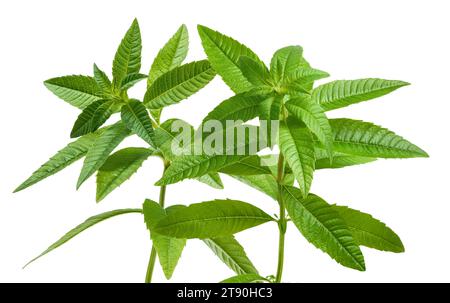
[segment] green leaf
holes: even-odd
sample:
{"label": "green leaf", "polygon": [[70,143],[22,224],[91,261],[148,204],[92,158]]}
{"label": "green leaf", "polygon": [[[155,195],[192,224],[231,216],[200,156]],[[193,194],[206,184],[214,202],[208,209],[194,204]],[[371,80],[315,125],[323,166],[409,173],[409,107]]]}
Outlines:
{"label": "green leaf", "polygon": [[125,91],[129,89],[134,86],[134,85],[147,78],[147,75],[139,73],[131,73],[133,74],[128,74],[122,81],[122,83],[120,89],[123,91]]}
{"label": "green leaf", "polygon": [[239,60],[241,56],[246,56],[258,62],[261,62],[257,55],[246,46],[231,38],[211,29],[201,25],[198,25],[198,30],[202,43],[205,52],[211,65],[222,78],[227,85],[236,93],[244,92],[252,88],[252,84],[247,79],[244,75],[239,65]]}
{"label": "green leaf", "polygon": [[98,130],[100,131],[83,136],[72,142],[60,150],[39,168],[33,172],[31,176],[15,189],[14,192],[20,191],[60,171],[71,164],[82,158],[86,154],[93,143],[98,137],[100,132],[104,129]]}
{"label": "green leaf", "polygon": [[146,92],[144,99],[144,104],[151,109],[158,109],[170,105],[175,104],[191,96],[209,83],[215,77],[215,72],[207,60],[203,60],[186,64],[175,68],[156,79]]}
{"label": "green leaf", "polygon": [[237,275],[226,279],[220,282],[221,283],[252,283],[269,282],[266,278],[262,277],[257,274],[244,274],[240,275]]}
{"label": "green leaf", "polygon": [[139,73],[141,65],[141,54],[142,46],[141,35],[139,25],[137,19],[135,19],[122,40],[119,46],[114,59],[113,64],[113,82],[115,88],[120,88],[122,85],[122,81],[127,75],[135,73]]}
{"label": "green leaf", "polygon": [[313,175],[315,167],[315,159],[312,135],[301,123],[293,119],[288,119],[287,122],[280,122],[280,133],[279,140],[280,150],[283,154],[287,162],[291,168],[298,182],[300,188],[304,196],[307,196],[313,179]]}
{"label": "green leaf", "polygon": [[223,189],[224,187],[221,179],[219,174],[215,172],[212,172],[196,178],[195,177],[196,180],[212,187],[216,189]]}
{"label": "green leaf", "polygon": [[130,133],[130,132],[123,123],[118,122],[108,128],[98,137],[90,148],[86,155],[80,175],[78,179],[77,186],[77,190],[81,185],[82,183],[95,173],[104,163],[110,154]]}
{"label": "green leaf", "polygon": [[63,236],[57,241],[51,245],[43,252],[41,254],[34,258],[25,265],[24,268],[36,260],[67,242],[71,239],[92,226],[105,220],[119,215],[131,213],[142,213],[142,209],[120,209],[116,210],[110,211],[97,215],[93,216],[89,218],[85,221],[71,230]]}
{"label": "green leaf", "polygon": [[409,83],[396,80],[388,80],[373,78],[367,78],[369,79],[347,80],[338,80],[324,84],[314,89],[312,93],[312,100],[320,104],[322,108],[326,111],[344,107],[353,104],[372,99],[385,95],[403,86],[409,85]]}
{"label": "green leaf", "polygon": [[157,203],[148,199],[144,202],[143,209],[145,221],[150,232],[152,241],[158,255],[158,258],[166,278],[169,279],[171,278],[180,258],[186,243],[186,239],[182,239],[164,236],[153,231],[155,225],[170,213],[185,207],[181,205],[175,205],[164,209]]}
{"label": "green leaf", "polygon": [[103,92],[104,93],[112,93],[112,84],[106,73],[101,70],[95,63],[94,66],[94,79]]}
{"label": "green leaf", "polygon": [[272,175],[266,174],[261,175],[229,175],[237,180],[254,188],[261,192],[266,194],[275,200],[277,200],[278,194],[278,187],[277,183],[275,179]]}
{"label": "green leaf", "polygon": [[141,166],[142,164],[153,152],[152,150],[145,148],[130,147],[120,150],[109,156],[103,165],[99,168],[97,176],[97,184],[96,201],[99,202],[103,199],[116,188],[131,177]]}
{"label": "green leaf", "polygon": [[156,148],[154,141],[154,132],[151,120],[146,108],[142,103],[136,100],[131,100],[124,105],[123,106],[121,112],[121,118],[123,122],[127,127],[129,129],[139,136],[151,146]]}
{"label": "green leaf", "polygon": [[333,136],[331,127],[327,117],[324,112],[322,108],[316,103],[312,102],[310,98],[301,98],[297,97],[290,100],[285,105],[289,112],[296,118],[303,122],[313,134],[315,134],[320,142],[324,144],[330,156],[332,155]]}
{"label": "green leaf", "polygon": [[245,157],[240,155],[214,155],[210,156],[206,155],[185,155],[175,158],[174,160],[164,174],[162,178],[154,184],[158,186],[166,185],[175,183],[188,178],[196,178],[212,172],[216,172],[227,165],[234,163]]}
{"label": "green leaf", "polygon": [[286,75],[285,82],[287,84],[292,83],[296,83],[300,85],[304,85],[304,88],[308,90],[308,85],[317,80],[329,77],[328,73],[320,70],[307,67],[301,67],[290,72]]}
{"label": "green leaf", "polygon": [[203,121],[203,123],[210,120],[217,120],[222,122],[226,122],[228,120],[232,120],[234,121],[241,120],[244,122],[248,121],[258,116],[259,112],[259,105],[266,97],[258,94],[254,91],[250,91],[235,95],[223,101],[207,115]]}
{"label": "green leaf", "polygon": [[388,251],[397,253],[404,252],[404,246],[397,234],[396,234],[382,222],[374,218],[369,214],[361,212],[357,210],[349,208],[345,206],[339,206],[333,205],[332,208],[338,212],[350,230],[357,244],[383,251]]}
{"label": "green leaf", "polygon": [[164,46],[159,52],[154,60],[149,73],[148,80],[148,87],[160,76],[178,66],[183,62],[186,57],[188,51],[188,47],[189,41],[187,27],[183,24]]}
{"label": "green leaf", "polygon": [[277,121],[279,122],[281,110],[281,105],[283,101],[284,96],[280,95],[273,95],[275,96],[270,96],[263,101],[259,105],[259,117],[261,124],[264,120],[266,124],[264,136],[266,141],[267,141],[268,145],[272,147],[276,142],[278,135],[272,128],[272,121]]}
{"label": "green leaf", "polygon": [[293,222],[306,239],[315,246],[329,255],[339,263],[347,267],[363,271],[365,270],[364,258],[359,248],[345,222],[334,209],[321,198],[313,194],[308,195],[308,197],[304,199],[301,191],[293,187],[284,186],[282,192],[282,198],[284,199],[288,213]]}
{"label": "green leaf", "polygon": [[427,153],[415,145],[406,140],[400,136],[389,130],[373,124],[372,123],[349,119],[329,119],[333,132],[333,148],[337,151],[353,155],[377,158],[401,158],[428,157]]}
{"label": "green leaf", "polygon": [[97,100],[86,107],[78,117],[73,126],[70,136],[71,138],[75,138],[95,131],[104,124],[113,113],[115,107],[118,107],[113,100]]}
{"label": "green leaf", "polygon": [[86,76],[76,75],[70,75],[72,76],[67,76],[55,78],[50,79],[45,81],[44,84],[50,91],[63,100],[74,106],[78,108],[83,109],[93,102],[102,98],[102,93],[94,78]]}
{"label": "green leaf", "polygon": [[255,86],[272,86],[270,73],[266,66],[262,62],[256,61],[249,57],[245,56],[241,56],[239,59],[239,65],[242,72],[249,82]]}
{"label": "green leaf", "polygon": [[220,172],[231,175],[252,175],[267,174],[271,174],[270,169],[266,166],[261,165],[261,159],[258,155],[253,155],[242,159],[232,164],[226,166],[220,169]]}
{"label": "green leaf", "polygon": [[258,274],[257,270],[247,256],[241,244],[237,241],[233,235],[229,236],[218,237],[209,239],[204,239],[203,242],[216,254],[219,259],[238,275],[249,274]]}
{"label": "green leaf", "polygon": [[376,161],[378,159],[367,157],[350,155],[348,154],[337,152],[333,152],[332,162],[327,151],[323,149],[317,148],[315,150],[315,156],[316,160],[315,165],[315,169],[334,169],[341,168],[349,166],[364,164]]}
{"label": "green leaf", "polygon": [[180,238],[212,238],[224,236],[228,236],[241,231],[273,220],[270,216],[258,208],[248,203],[234,200],[215,200],[211,201],[194,204],[167,215],[167,217],[158,222],[154,229],[155,231],[164,235]]}
{"label": "green leaf", "polygon": [[[193,178],[201,176],[211,172],[215,172],[228,165],[236,162],[250,155],[251,151],[249,146],[260,148],[258,135],[255,137],[250,135],[253,133],[258,133],[259,128],[250,125],[246,125],[245,128],[250,131],[245,132],[245,138],[241,138],[236,134],[239,127],[226,128],[217,136],[223,136],[223,149],[220,153],[183,155],[176,158],[165,172],[162,178],[155,183],[159,186],[170,184],[189,178]],[[235,144],[227,144],[227,135],[234,131]]]}
{"label": "green leaf", "polygon": [[270,69],[270,73],[273,80],[277,83],[282,82],[286,76],[292,73],[299,68],[302,64],[302,55],[303,51],[302,47],[298,46],[290,46],[279,49],[275,52],[271,60]]}

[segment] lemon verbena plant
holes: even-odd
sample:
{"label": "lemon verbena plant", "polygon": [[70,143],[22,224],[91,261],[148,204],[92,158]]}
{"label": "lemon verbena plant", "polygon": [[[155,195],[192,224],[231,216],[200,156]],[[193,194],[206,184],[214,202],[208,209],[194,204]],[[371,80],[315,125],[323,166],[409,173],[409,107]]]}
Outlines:
{"label": "lemon verbena plant", "polygon": [[[314,81],[330,76],[326,72],[311,67],[299,46],[284,47],[275,52],[268,67],[253,51],[236,40],[204,26],[197,27],[207,59],[183,64],[188,50],[188,34],[185,26],[181,26],[159,52],[147,74],[141,74],[141,35],[136,19],[120,44],[114,59],[111,79],[95,64],[92,76],[65,76],[45,81],[46,87],[56,95],[81,110],[70,134],[75,140],[59,151],[15,190],[22,190],[61,170],[77,160],[85,158],[76,188],[97,172],[97,187],[96,200],[100,201],[134,174],[146,159],[152,156],[160,157],[164,165],[162,176],[155,185],[159,187],[159,202],[146,199],[141,209],[118,209],[91,217],[67,233],[31,262],[53,250],[88,228],[106,219],[119,215],[133,213],[143,214],[152,243],[145,281],[150,283],[155,263],[158,258],[166,278],[170,280],[188,239],[200,239],[235,273],[223,282],[281,282],[284,260],[284,246],[286,229],[291,222],[307,240],[344,266],[363,271],[365,264],[360,245],[384,251],[403,252],[404,248],[400,238],[385,224],[366,213],[344,206],[330,204],[317,195],[309,192],[316,169],[339,168],[372,162],[380,158],[402,158],[427,157],[426,152],[393,132],[372,123],[345,118],[329,119],[325,112],[385,95],[409,83],[375,78],[333,81],[317,86]],[[165,205],[165,195],[168,185],[188,179],[195,179],[215,188],[223,188],[220,174],[226,174],[266,194],[278,202],[279,215],[271,216],[252,204],[237,200],[219,199],[188,205]],[[164,107],[175,104],[191,96],[210,82],[217,73],[235,94],[222,102],[208,114],[197,129],[177,117],[161,122],[161,113]],[[267,222],[276,222],[279,235],[277,268],[272,275],[264,276],[258,272],[233,234]],[[114,151],[125,138],[137,134],[148,147],[130,147]],[[128,89],[146,78],[147,90],[142,99],[128,97]],[[119,122],[104,126],[108,119],[117,113],[120,117]],[[262,156],[259,152],[268,148],[279,152]],[[260,121],[256,125],[250,121],[256,118]]]}

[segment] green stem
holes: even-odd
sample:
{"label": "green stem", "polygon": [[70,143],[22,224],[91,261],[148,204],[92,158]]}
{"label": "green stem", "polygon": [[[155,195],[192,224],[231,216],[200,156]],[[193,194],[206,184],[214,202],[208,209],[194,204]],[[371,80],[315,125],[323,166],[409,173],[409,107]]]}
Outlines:
{"label": "green stem", "polygon": [[[145,280],[145,283],[151,283],[154,268],[157,256],[155,247],[152,244],[151,252],[148,264],[147,269]],[[159,201],[160,206],[164,208],[166,191],[166,185],[160,186]],[[164,160],[164,173],[169,165],[169,163],[168,162]]]}
{"label": "green stem", "polygon": [[279,230],[278,258],[277,271],[275,280],[276,284],[281,282],[284,260],[284,253],[285,235],[287,223],[286,218],[286,212],[284,202],[282,198],[282,184],[284,177],[284,156],[280,153],[278,161],[278,172],[277,176],[278,190],[278,201],[280,209],[278,224]]}

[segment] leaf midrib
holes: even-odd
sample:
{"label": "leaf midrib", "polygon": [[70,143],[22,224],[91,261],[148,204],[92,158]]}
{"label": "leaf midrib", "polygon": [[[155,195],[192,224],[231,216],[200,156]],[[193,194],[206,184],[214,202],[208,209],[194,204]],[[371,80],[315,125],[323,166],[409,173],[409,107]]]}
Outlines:
{"label": "leaf midrib", "polygon": [[[378,92],[383,90],[390,89],[403,86],[404,85],[398,84],[394,84],[396,85],[392,85],[385,87],[367,91],[360,93],[354,93],[338,98],[335,99],[331,98],[323,102],[321,102],[321,98],[317,98],[319,102],[319,104],[327,105],[330,103],[344,101],[349,98],[351,98],[365,95]],[[319,97],[323,95],[323,89],[321,89],[318,97]],[[333,92],[334,90],[334,86],[331,90]]]}
{"label": "leaf midrib", "polygon": [[402,247],[395,243],[391,242],[392,241],[384,238],[383,238],[380,236],[369,231],[360,229],[348,224],[347,222],[348,229],[352,230],[368,234],[378,239],[379,240],[386,242],[393,246],[397,248],[402,248]]}
{"label": "leaf midrib", "polygon": [[[358,142],[350,141],[338,140],[334,139],[333,141],[336,143],[345,144],[352,144],[364,146],[369,147],[374,147],[383,148],[395,151],[406,152],[410,152],[420,155],[420,153],[416,151],[408,149],[401,149],[397,147],[383,145],[379,143],[370,143]],[[351,153],[349,152],[348,152],[349,154]],[[403,141],[404,142],[407,140]],[[355,155],[358,156],[360,155]]]}
{"label": "leaf midrib", "polygon": [[200,219],[188,219],[176,222],[176,223],[169,224],[163,227],[160,227],[160,230],[168,229],[173,227],[188,223],[197,222],[201,222],[220,221],[233,220],[238,219],[243,220],[241,219],[249,220],[251,219],[264,222],[267,222],[271,220],[271,217],[270,219],[266,217],[258,216],[222,216],[220,217],[215,217]]}

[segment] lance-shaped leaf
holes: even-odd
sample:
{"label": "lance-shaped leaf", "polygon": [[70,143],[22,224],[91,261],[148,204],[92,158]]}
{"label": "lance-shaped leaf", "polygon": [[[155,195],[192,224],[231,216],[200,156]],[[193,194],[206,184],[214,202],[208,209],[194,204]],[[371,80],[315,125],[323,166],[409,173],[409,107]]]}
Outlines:
{"label": "lance-shaped leaf", "polygon": [[384,223],[374,218],[369,214],[361,212],[357,210],[349,208],[345,206],[339,206],[333,205],[332,208],[338,212],[350,230],[357,244],[383,251],[388,251],[397,253],[404,252],[404,246],[397,234],[396,234]]}
{"label": "lance-shaped leaf", "polygon": [[269,280],[257,274],[243,274],[241,275],[237,275],[226,279],[221,281],[220,283],[256,283],[269,282]]}
{"label": "lance-shaped leaf", "polygon": [[308,89],[308,85],[317,80],[324,78],[329,77],[328,73],[320,70],[306,67],[300,67],[290,72],[286,75],[284,83],[287,84],[296,83],[294,84],[304,85],[304,88]]}
{"label": "lance-shaped leaf", "polygon": [[86,155],[80,175],[78,179],[77,186],[77,190],[80,186],[86,180],[98,170],[104,163],[110,154],[130,133],[127,127],[123,123],[119,122],[107,128],[104,132],[102,132],[99,136],[94,142],[90,148]]}
{"label": "lance-shaped leaf", "polygon": [[203,60],[186,64],[175,68],[156,79],[146,92],[144,99],[144,104],[151,109],[158,109],[173,104],[177,103],[187,98],[195,93],[208,84],[215,77],[215,72],[207,60]]}
{"label": "lance-shaped leaf", "polygon": [[266,97],[258,94],[254,91],[250,91],[235,95],[223,101],[207,115],[203,121],[204,122],[211,120],[217,120],[222,122],[226,122],[227,120],[236,121],[240,120],[244,122],[248,121],[258,116],[259,112],[259,105]]}
{"label": "lance-shaped leaf", "polygon": [[315,148],[315,159],[316,157],[315,165],[315,169],[334,169],[357,165],[364,164],[376,161],[378,159],[368,157],[358,156],[337,152],[333,152],[332,161],[328,153],[326,150],[319,148]]}
{"label": "lance-shaped leaf", "polygon": [[[155,184],[159,186],[175,183],[184,179],[198,177],[211,172],[215,172],[228,165],[236,162],[256,152],[262,147],[259,141],[259,128],[251,125],[241,125],[236,127],[226,128],[213,135],[223,141],[223,149],[217,152],[212,152],[208,154],[203,150],[197,154],[180,156],[176,158],[165,172],[163,177]],[[228,139],[234,136],[234,142]],[[200,144],[201,142],[193,144]],[[205,145],[199,145],[202,147]]]}
{"label": "lance-shaped leaf", "polygon": [[116,103],[112,100],[97,100],[86,107],[78,117],[73,126],[70,136],[71,138],[75,138],[92,132],[100,128],[113,113],[115,108],[117,107]]}
{"label": "lance-shaped leaf", "polygon": [[272,86],[270,73],[264,63],[252,59],[252,58],[245,56],[241,56],[239,59],[239,65],[242,72],[249,82],[255,86]]}
{"label": "lance-shaped leaf", "polygon": [[221,171],[219,172],[231,175],[254,175],[267,174],[271,174],[270,169],[266,166],[262,165],[262,161],[260,157],[256,155],[253,155],[242,159],[232,164],[226,166],[219,170]]}
{"label": "lance-shaped leaf", "polygon": [[145,148],[130,147],[120,150],[109,156],[103,165],[99,168],[97,176],[97,184],[96,201],[99,202],[103,199],[116,188],[131,177],[141,166],[142,164],[153,152],[152,150]]}
{"label": "lance-shaped leaf", "polygon": [[213,238],[217,237],[228,236],[241,231],[274,220],[270,216],[258,208],[248,203],[235,200],[214,200],[205,202],[193,204],[187,207],[168,214],[165,218],[158,222],[153,230],[161,234],[173,237],[182,238]]}
{"label": "lance-shaped leaf", "polygon": [[141,54],[142,46],[141,35],[139,25],[137,19],[135,19],[122,40],[119,46],[114,59],[113,64],[113,82],[115,88],[120,88],[122,84],[122,81],[127,75],[135,73],[139,73],[141,65]]}
{"label": "lance-shaped leaf", "polygon": [[238,275],[249,274],[258,274],[257,270],[247,256],[241,244],[237,241],[233,235],[225,236],[208,239],[204,239],[203,242],[216,254],[219,259]]}
{"label": "lance-shaped leaf", "polygon": [[211,156],[203,155],[184,155],[186,156],[181,156],[175,159],[166,171],[161,179],[156,182],[155,185],[160,186],[176,183],[182,180],[190,178],[196,178],[212,172],[215,172],[228,165],[236,162],[244,158],[246,156],[236,155],[215,155]]}
{"label": "lance-shaped leaf", "polygon": [[428,157],[427,153],[415,145],[400,136],[389,130],[373,124],[372,123],[349,119],[329,119],[333,132],[333,148],[337,151],[349,154],[377,158],[401,158]]}
{"label": "lance-shaped leaf", "polygon": [[188,31],[185,25],[182,25],[177,31],[163,47],[158,53],[153,62],[149,73],[148,80],[148,84],[149,86],[160,76],[178,66],[183,62],[186,57],[188,50],[189,39],[188,36]]}
{"label": "lance-shaped leaf", "polygon": [[287,122],[282,122],[280,125],[280,130],[279,141],[280,149],[293,172],[299,184],[300,188],[305,197],[308,193],[313,179],[313,175],[315,167],[315,160],[313,142],[312,136],[308,129],[299,122],[293,119],[289,118]]}
{"label": "lance-shaped leaf", "polygon": [[209,60],[214,69],[222,78],[227,85],[236,93],[244,92],[252,88],[253,85],[250,83],[244,75],[239,65],[239,60],[241,56],[246,56],[258,62],[261,62],[257,55],[247,47],[239,42],[231,38],[211,29],[201,25],[199,25],[198,30],[204,50]]}
{"label": "lance-shaped leaf", "polygon": [[345,266],[362,271],[366,270],[365,269],[364,257],[345,222],[331,206],[318,196],[311,194],[306,198],[302,198],[301,191],[293,187],[284,186],[282,192],[282,198],[284,199],[288,213],[293,222],[307,240],[320,249],[329,255],[339,263]]}
{"label": "lance-shaped leaf", "polygon": [[158,258],[164,273],[167,279],[171,278],[180,258],[186,243],[186,239],[169,237],[157,233],[154,230],[155,225],[169,214],[177,210],[186,207],[182,205],[175,205],[164,209],[157,203],[148,199],[144,202],[143,209],[145,222],[150,232],[152,241],[158,255]]}
{"label": "lance-shaped leaf", "polygon": [[275,52],[271,60],[270,69],[270,73],[273,79],[277,83],[282,82],[285,78],[299,68],[303,64],[302,55],[303,51],[302,47],[298,46],[289,46],[280,49]]}
{"label": "lance-shaped leaf", "polygon": [[333,136],[331,127],[327,117],[324,112],[322,108],[316,103],[312,102],[310,98],[302,98],[298,97],[290,100],[286,103],[286,107],[291,114],[298,119],[304,123],[312,133],[316,135],[319,141],[323,143],[327,150],[330,156],[332,155]]}
{"label": "lance-shaped leaf", "polygon": [[344,107],[353,104],[372,99],[385,95],[403,86],[409,85],[409,83],[396,80],[388,80],[373,78],[367,78],[369,79],[347,80],[338,80],[321,85],[314,89],[312,93],[312,100],[320,104],[322,108],[326,111]]}
{"label": "lance-shaped leaf", "polygon": [[[279,122],[281,110],[281,106],[284,97],[279,95],[273,95],[269,96],[259,104],[259,117],[262,129],[263,134],[269,146],[272,147],[277,141]],[[265,126],[263,129],[263,125]],[[272,124],[277,123],[274,125]],[[272,127],[275,126],[275,128]]]}
{"label": "lance-shaped leaf", "polygon": [[120,89],[124,91],[128,90],[129,89],[134,86],[134,85],[147,78],[147,75],[139,73],[131,73],[133,74],[128,74],[122,81],[122,83]]}
{"label": "lance-shaped leaf", "polygon": [[44,84],[48,89],[61,99],[78,108],[83,109],[93,102],[102,98],[102,93],[100,88],[92,77],[77,75],[73,75],[69,76],[65,76],[51,79],[45,81]]}
{"label": "lance-shaped leaf", "polygon": [[86,154],[93,143],[97,138],[100,131],[103,131],[103,128],[95,133],[93,133],[83,136],[72,142],[60,150],[31,175],[30,177],[14,190],[14,192],[20,191],[58,172],[80,159]]}
{"label": "lance-shaped leaf", "polygon": [[104,94],[108,94],[112,93],[112,84],[106,73],[101,70],[95,63],[93,68],[94,72],[94,78],[97,84],[101,89]]}
{"label": "lance-shaped leaf", "polygon": [[93,216],[88,219],[71,230],[50,246],[43,252],[39,255],[27,263],[24,267],[28,266],[31,263],[67,242],[82,232],[98,223],[110,218],[114,217],[118,215],[133,213],[142,213],[142,209],[120,209],[116,210],[110,211],[97,215]]}
{"label": "lance-shaped leaf", "polygon": [[132,131],[153,147],[156,148],[154,141],[154,132],[151,120],[146,108],[142,103],[137,100],[131,100],[122,106],[121,113],[121,118],[124,124]]}

